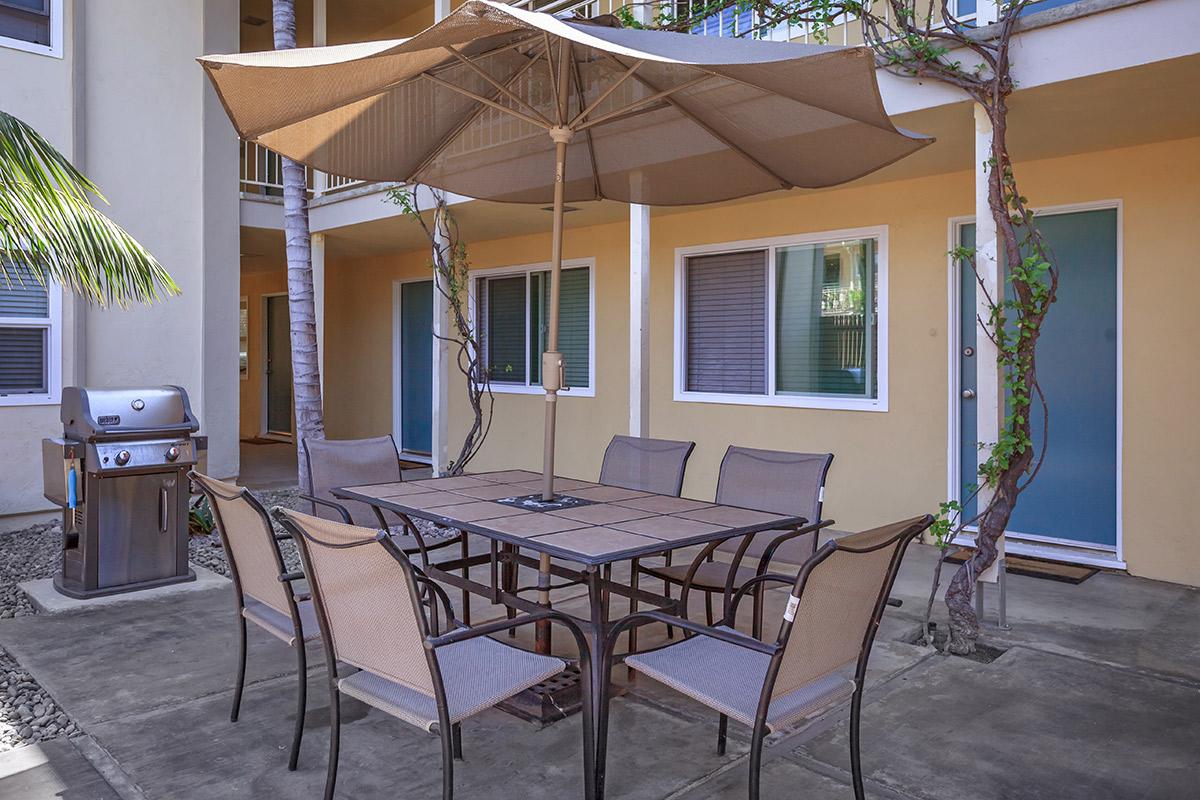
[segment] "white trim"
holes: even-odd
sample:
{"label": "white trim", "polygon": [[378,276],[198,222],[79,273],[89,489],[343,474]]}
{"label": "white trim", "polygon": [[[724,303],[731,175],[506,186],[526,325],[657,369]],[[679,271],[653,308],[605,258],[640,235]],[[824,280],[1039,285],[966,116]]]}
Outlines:
{"label": "white trim", "polygon": [[[290,424],[294,430],[287,432],[270,430],[268,426],[268,389],[269,377],[267,373],[267,366],[269,358],[269,328],[268,299],[274,297],[288,297],[288,292],[280,292],[262,293],[260,302],[262,314],[261,321],[261,341],[259,373],[260,377],[260,437],[280,441],[290,442],[294,440],[295,431],[294,408],[294,397],[293,399]],[[289,325],[290,323],[290,306],[289,308]]]}
{"label": "white trim", "polygon": [[44,317],[0,317],[0,327],[45,329],[47,333],[45,355],[46,387],[48,391],[43,393],[22,393],[0,396],[0,407],[58,405],[61,401],[63,349],[62,344],[62,308],[64,291],[55,284],[49,282],[46,287],[48,299],[48,315]]}
{"label": "white trim", "polygon": [[[673,351],[673,400],[677,402],[694,402],[757,406],[880,412],[888,412],[888,354],[889,297],[888,282],[888,225],[870,226],[675,248]],[[841,241],[854,239],[876,239],[877,317],[874,324],[877,340],[877,398],[862,398],[836,396],[775,394],[774,341],[775,297],[775,250],[780,247]],[[685,325],[686,260],[689,256],[757,249],[767,250],[767,395],[699,392],[686,390]]]}
{"label": "white trim", "polygon": [[15,38],[0,36],[0,47],[61,59],[63,55],[63,34],[64,30],[63,15],[63,0],[50,0],[49,11],[49,22],[50,46],[42,45]]}
{"label": "white trim", "polygon": [[[525,339],[526,375],[525,385],[492,381],[489,386],[494,394],[543,395],[546,391],[539,385],[530,383],[529,344],[530,337],[528,276],[532,273],[550,270],[550,261],[530,264],[493,268],[472,269],[468,274],[468,309],[471,321],[476,319],[476,286],[480,278],[493,278],[523,274],[527,276],[525,296],[526,309],[525,314]],[[594,257],[578,259],[564,259],[561,266],[563,270],[575,268],[588,268],[589,275],[589,386],[560,389],[559,398],[582,397],[594,397],[596,385],[595,329],[596,323],[595,293],[596,289],[596,263]]]}
{"label": "white trim", "polygon": [[[402,296],[402,285],[426,282],[433,283],[433,277],[398,279],[393,281],[392,299],[393,303],[392,324],[392,370],[393,374],[392,387],[392,434],[398,450],[405,459],[432,464],[433,430],[434,419],[431,412],[431,449],[430,453],[419,453],[405,449],[402,431]],[[431,391],[430,403],[432,411],[434,391]],[[431,285],[432,292],[436,295],[438,287]]]}
{"label": "white trim", "polygon": [[[1117,339],[1116,390],[1116,543],[1114,548],[1057,538],[1009,531],[1005,535],[1012,540],[1007,548],[1014,553],[1124,569],[1124,505],[1123,498],[1124,476],[1124,230],[1123,200],[1113,199],[1042,207],[1033,210],[1036,215],[1044,216],[1113,209],[1117,211],[1116,335]],[[958,356],[961,346],[959,331],[960,296],[956,265],[952,255],[947,255],[947,263],[949,352],[948,357],[948,383],[947,498],[961,502],[959,482],[961,469],[959,454],[961,435],[959,400],[961,389],[961,379]],[[957,244],[961,226],[975,221],[975,215],[962,215],[948,219],[948,253],[952,253]],[[1079,555],[1080,550],[1111,554],[1106,557]]]}
{"label": "white trim", "polygon": [[[1006,552],[1016,555],[1020,555],[1067,563],[1122,570],[1127,569],[1127,563],[1123,558],[1109,549],[1091,548],[1063,540],[1047,540],[1012,532],[1006,532]],[[976,532],[965,530],[955,540],[954,544],[970,547],[974,546]]]}

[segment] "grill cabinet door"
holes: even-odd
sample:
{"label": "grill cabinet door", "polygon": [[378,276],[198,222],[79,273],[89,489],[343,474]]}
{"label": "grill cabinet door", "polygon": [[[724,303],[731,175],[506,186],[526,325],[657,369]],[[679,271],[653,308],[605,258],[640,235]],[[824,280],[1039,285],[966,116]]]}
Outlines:
{"label": "grill cabinet door", "polygon": [[135,475],[106,478],[99,481],[98,568],[98,587],[107,587],[171,577],[176,573],[176,527],[178,523],[177,501],[180,481],[175,472],[145,475]]}

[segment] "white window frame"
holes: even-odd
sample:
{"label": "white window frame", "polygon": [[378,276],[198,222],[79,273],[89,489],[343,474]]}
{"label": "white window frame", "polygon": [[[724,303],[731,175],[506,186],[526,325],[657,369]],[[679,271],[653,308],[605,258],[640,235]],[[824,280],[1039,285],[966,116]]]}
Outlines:
{"label": "white window frame", "polygon": [[[471,270],[468,274],[469,290],[469,314],[472,321],[477,320],[477,303],[476,292],[480,279],[487,279],[525,275],[527,282],[525,297],[526,385],[491,381],[490,388],[496,394],[540,395],[545,393],[541,385],[530,383],[531,367],[529,352],[529,308],[528,275],[537,272],[548,271],[551,266],[550,261],[530,264],[495,268]],[[589,386],[565,389],[560,392],[559,397],[594,397],[596,388],[595,327],[596,316],[595,307],[596,273],[595,259],[591,257],[580,259],[563,259],[562,269],[587,268],[589,272]]]}
{"label": "white window frame", "polygon": [[17,406],[58,405],[61,401],[62,359],[62,291],[55,283],[49,283],[47,287],[49,306],[48,317],[0,317],[0,327],[46,329],[47,337],[45,354],[46,368],[47,392],[43,393],[0,395],[0,407]]}
{"label": "white window frame", "polygon": [[19,39],[4,36],[0,36],[0,47],[3,47],[60,59],[63,58],[63,0],[49,0],[49,11],[50,45],[48,46],[29,42]]}
{"label": "white window frame", "polygon": [[[887,412],[889,391],[888,366],[888,226],[882,226],[823,231],[811,233],[675,248],[674,346],[674,398],[675,402],[691,402],[776,407],[856,411]],[[776,250],[783,247],[827,243],[856,239],[876,239],[877,305],[876,330],[877,398],[861,398],[824,395],[776,394]],[[688,257],[747,250],[767,250],[767,390],[765,394],[746,394],[690,391],[686,389],[686,264]]]}

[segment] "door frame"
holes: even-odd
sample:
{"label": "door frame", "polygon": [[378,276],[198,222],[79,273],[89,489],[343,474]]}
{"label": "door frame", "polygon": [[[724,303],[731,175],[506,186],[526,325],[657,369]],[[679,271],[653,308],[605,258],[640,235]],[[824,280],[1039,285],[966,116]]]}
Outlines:
{"label": "door frame", "polygon": [[[432,464],[432,455],[410,453],[403,450],[402,421],[402,287],[405,284],[433,281],[433,276],[425,278],[415,278],[397,279],[393,281],[392,294],[392,432],[398,451],[405,460]],[[430,398],[431,410],[437,393],[436,384]],[[438,378],[436,368],[432,378],[436,382]],[[435,349],[438,342],[435,336],[434,345]]]}
{"label": "door frame", "polygon": [[[260,362],[258,371],[260,378],[260,438],[292,443],[295,437],[295,420],[294,397],[291,406],[291,433],[271,431],[268,425],[268,379],[267,368],[269,357],[269,321],[268,302],[271,297],[288,297],[288,291],[263,293],[260,297],[261,322],[260,327]],[[290,323],[290,307],[289,309],[289,325]]]}
{"label": "door frame", "polygon": [[[1051,537],[1015,532],[1006,533],[1006,550],[1015,554],[1117,569],[1127,569],[1124,554],[1123,498],[1124,364],[1124,231],[1123,202],[1120,198],[1070,204],[1044,206],[1033,209],[1035,214],[1046,216],[1100,210],[1116,210],[1116,246],[1116,357],[1116,544],[1113,548]],[[948,337],[947,364],[948,372],[947,498],[961,503],[960,482],[960,453],[961,431],[959,403],[961,391],[959,360],[961,345],[959,326],[961,299],[958,267],[952,256],[962,225],[976,222],[975,214],[951,217],[948,221],[947,257]],[[974,529],[966,528],[958,540],[967,545],[974,545]]]}

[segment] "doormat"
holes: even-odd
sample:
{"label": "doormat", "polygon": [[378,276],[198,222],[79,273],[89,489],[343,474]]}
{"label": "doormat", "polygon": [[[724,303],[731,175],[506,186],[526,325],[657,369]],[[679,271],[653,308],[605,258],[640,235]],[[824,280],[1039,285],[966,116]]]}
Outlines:
{"label": "doormat", "polygon": [[[1006,559],[1006,573],[1056,581],[1077,585],[1091,577],[1101,570],[1096,568],[1022,556],[1008,555]],[[968,560],[974,551],[967,547],[957,547],[945,556],[943,560],[950,563],[961,564]]]}
{"label": "doormat", "polygon": [[402,458],[400,461],[401,468],[406,470],[411,469],[422,469],[420,468],[430,469],[430,464],[421,462],[406,460]]}
{"label": "doormat", "polygon": [[283,444],[291,444],[288,442],[260,437],[254,437],[250,438],[244,438],[239,441],[245,444],[260,445]]}

